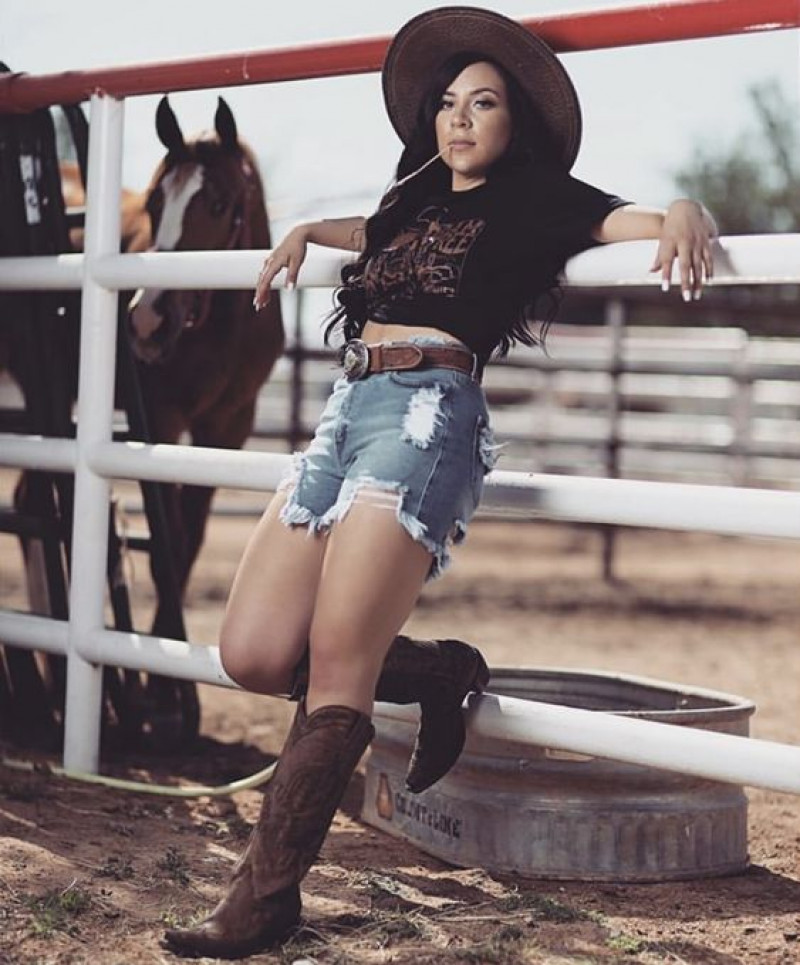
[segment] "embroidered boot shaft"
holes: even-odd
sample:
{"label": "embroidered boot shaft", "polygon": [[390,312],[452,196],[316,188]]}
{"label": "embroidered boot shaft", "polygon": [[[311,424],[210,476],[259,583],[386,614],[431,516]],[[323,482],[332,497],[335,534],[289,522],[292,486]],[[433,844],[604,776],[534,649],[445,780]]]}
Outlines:
{"label": "embroidered boot shaft", "polygon": [[264,795],[261,812],[246,849],[233,874],[229,891],[209,917],[196,928],[167,930],[165,940],[170,949],[184,955],[236,959],[248,956],[283,941],[299,923],[301,907],[299,884],[314,861],[356,765],[375,733],[368,716],[350,708],[337,706],[321,707],[307,717],[301,700],[276,769]]}

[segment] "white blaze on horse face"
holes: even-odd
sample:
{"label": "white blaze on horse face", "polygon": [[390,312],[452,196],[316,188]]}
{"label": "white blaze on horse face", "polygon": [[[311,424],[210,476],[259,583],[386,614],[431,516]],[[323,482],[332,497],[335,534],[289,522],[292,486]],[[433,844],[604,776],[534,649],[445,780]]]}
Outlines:
{"label": "white blaze on horse face", "polygon": [[172,169],[163,179],[160,186],[163,194],[163,206],[161,219],[154,243],[158,251],[173,251],[182,234],[184,216],[191,199],[203,186],[203,170],[201,166],[195,165],[189,169],[183,168]]}
{"label": "white blaze on horse face", "polygon": [[[159,187],[163,195],[162,213],[153,246],[156,251],[173,251],[178,243],[182,234],[184,217],[190,202],[203,186],[203,169],[199,165],[176,167],[164,176]],[[150,338],[163,322],[163,315],[155,309],[155,303],[163,291],[159,289],[139,289],[129,305],[131,322],[137,337],[142,340]]]}

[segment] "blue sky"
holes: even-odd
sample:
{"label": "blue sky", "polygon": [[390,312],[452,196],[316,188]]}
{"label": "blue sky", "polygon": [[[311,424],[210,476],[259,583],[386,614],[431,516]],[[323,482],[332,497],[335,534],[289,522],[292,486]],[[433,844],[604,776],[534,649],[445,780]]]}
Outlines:
{"label": "blue sky", "polygon": [[[746,95],[749,85],[773,80],[797,103],[800,83],[797,31],[776,31],[733,37],[566,55],[563,59],[578,88],[584,111],[584,144],[574,173],[613,192],[645,203],[666,204],[674,194],[672,172],[688,158],[696,144],[728,144],[751,124]],[[14,69],[35,73],[133,63],[159,59],[393,33],[409,17],[438,3],[397,0],[383,4],[370,0],[229,0],[212,4],[205,0],[139,0],[134,4],[112,4],[105,0],[3,0],[0,10],[0,56]],[[235,88],[223,92],[235,111],[241,133],[254,147],[267,181],[271,215],[279,233],[298,220],[341,214],[368,213],[390,179],[400,146],[383,113],[378,74],[357,77]],[[156,97],[131,98],[126,104],[125,184],[133,188],[143,187],[161,152],[152,126]],[[569,5],[555,0],[507,0],[493,4],[494,9],[513,17],[613,6],[632,6],[629,0],[577,0]],[[173,94],[172,103],[187,134],[211,125],[217,92]]]}

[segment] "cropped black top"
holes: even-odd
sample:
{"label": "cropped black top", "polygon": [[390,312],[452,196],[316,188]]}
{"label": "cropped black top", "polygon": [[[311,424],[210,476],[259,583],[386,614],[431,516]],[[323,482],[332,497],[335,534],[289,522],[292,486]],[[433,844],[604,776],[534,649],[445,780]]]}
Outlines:
{"label": "cropped black top", "polygon": [[367,303],[367,317],[378,322],[439,328],[462,341],[484,362],[520,317],[533,292],[542,294],[550,289],[568,258],[596,244],[590,234],[612,210],[629,202],[603,192],[554,167],[537,165],[497,178],[468,191],[446,191],[432,197],[409,225],[366,262],[363,281]]}

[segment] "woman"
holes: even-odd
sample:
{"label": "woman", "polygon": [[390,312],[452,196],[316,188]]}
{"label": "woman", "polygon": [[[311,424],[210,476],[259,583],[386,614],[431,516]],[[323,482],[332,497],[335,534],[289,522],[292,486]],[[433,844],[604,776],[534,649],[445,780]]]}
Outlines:
{"label": "woman", "polygon": [[526,310],[555,287],[566,258],[594,244],[635,239],[659,239],[654,265],[667,288],[677,258],[684,299],[700,296],[704,276],[710,276],[713,221],[698,203],[678,200],[665,212],[631,205],[570,177],[580,138],[580,111],[572,83],[549,48],[517,23],[489,11],[452,6],[417,16],[398,33],[387,54],[382,81],[389,116],[405,145],[396,181],[373,216],[307,224],[292,230],[266,261],[256,289],[256,307],[265,305],[272,280],[285,268],[287,288],[294,285],[309,242],[360,253],[346,270],[332,327],[345,335],[344,376],[338,380],[312,443],[272,501],[247,548],[232,589],[220,646],[224,667],[243,687],[267,693],[294,692],[301,700],[275,775],[266,791],[262,812],[226,897],[199,928],[167,932],[171,948],[194,955],[242,957],[281,940],[300,920],[299,886],[326,834],[350,776],[373,734],[370,716],[374,698],[422,702],[422,723],[408,782],[415,791],[431,785],[453,764],[463,744],[462,698],[484,687],[489,675],[478,652],[456,641],[421,643],[397,637],[426,579],[438,575],[447,562],[449,544],[462,538],[495,457],[479,375],[492,352],[537,339],[526,324]]}

